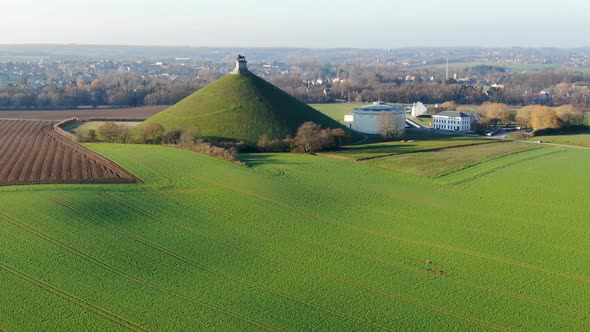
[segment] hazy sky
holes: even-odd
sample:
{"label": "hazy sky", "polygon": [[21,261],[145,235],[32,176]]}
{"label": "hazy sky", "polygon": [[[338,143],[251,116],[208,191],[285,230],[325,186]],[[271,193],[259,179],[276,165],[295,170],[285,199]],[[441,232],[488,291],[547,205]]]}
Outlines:
{"label": "hazy sky", "polygon": [[498,0],[490,1],[456,0],[439,1],[435,0],[300,0],[294,1],[264,0],[97,0],[1,0],[0,43],[55,43],[152,45],[299,47],[359,47],[393,48],[413,46],[543,46],[569,47],[590,46],[590,0]]}

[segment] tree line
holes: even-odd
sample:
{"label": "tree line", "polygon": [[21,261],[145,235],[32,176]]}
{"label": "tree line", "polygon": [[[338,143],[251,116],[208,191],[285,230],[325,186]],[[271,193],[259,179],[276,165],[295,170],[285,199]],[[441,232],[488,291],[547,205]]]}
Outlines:
{"label": "tree line", "polygon": [[[590,72],[551,70],[533,72],[512,72],[497,66],[467,66],[458,71],[458,76],[464,76],[468,81],[459,81],[452,78],[446,81],[441,68],[406,68],[393,65],[293,64],[288,74],[277,72],[261,73],[262,77],[306,103],[322,103],[343,100],[354,102],[366,102],[378,100],[397,103],[412,103],[418,101],[431,104],[453,101],[459,104],[478,104],[489,102],[517,105],[543,104],[550,105],[574,104],[578,107],[588,107],[590,103],[590,89],[579,89],[572,86],[575,82],[590,81]],[[223,75],[219,72],[209,73],[193,77],[180,77],[174,80],[161,77],[145,77],[133,72],[110,72],[90,81],[80,78],[62,82],[51,80],[46,87],[29,87],[26,79],[22,79],[12,86],[0,87],[0,108],[72,108],[82,106],[113,106],[124,107],[150,105],[169,105],[177,102]],[[549,95],[539,96],[540,91],[547,91]],[[316,84],[318,78],[323,80],[321,84]]]}

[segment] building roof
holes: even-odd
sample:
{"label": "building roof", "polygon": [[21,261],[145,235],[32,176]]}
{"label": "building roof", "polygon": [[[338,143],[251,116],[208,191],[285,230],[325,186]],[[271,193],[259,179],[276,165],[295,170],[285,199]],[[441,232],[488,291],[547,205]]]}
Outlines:
{"label": "building roof", "polygon": [[590,86],[590,82],[584,81],[578,81],[580,82],[576,82],[572,85],[577,86]]}
{"label": "building roof", "polygon": [[356,109],[356,110],[365,111],[388,111],[405,112],[405,111],[402,107],[398,106],[387,105],[383,103],[375,103],[371,105],[367,105]]}
{"label": "building roof", "polygon": [[468,114],[463,112],[455,111],[444,111],[433,115],[436,116],[457,117],[465,118],[468,117],[472,117]]}

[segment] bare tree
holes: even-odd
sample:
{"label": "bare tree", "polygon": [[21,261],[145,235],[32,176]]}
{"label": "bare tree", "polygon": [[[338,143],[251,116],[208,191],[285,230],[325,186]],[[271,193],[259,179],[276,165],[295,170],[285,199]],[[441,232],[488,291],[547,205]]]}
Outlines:
{"label": "bare tree", "polygon": [[155,144],[160,142],[165,132],[164,128],[161,124],[153,122],[148,124],[142,130],[145,142],[148,143]]}
{"label": "bare tree", "polygon": [[379,122],[379,132],[382,137],[386,140],[392,139],[393,137],[397,137],[401,135],[405,130],[405,122],[402,116],[393,112],[381,112]]}
{"label": "bare tree", "polygon": [[120,141],[122,131],[120,126],[113,122],[109,122],[102,124],[98,129],[98,134],[105,140],[110,143]]}

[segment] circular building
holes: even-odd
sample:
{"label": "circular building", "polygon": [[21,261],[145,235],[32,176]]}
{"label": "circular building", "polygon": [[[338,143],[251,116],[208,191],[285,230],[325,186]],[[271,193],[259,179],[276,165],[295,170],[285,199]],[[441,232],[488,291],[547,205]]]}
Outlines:
{"label": "circular building", "polygon": [[369,134],[381,134],[386,127],[391,131],[395,131],[400,132],[405,130],[405,122],[406,112],[402,107],[389,105],[382,102],[374,102],[373,104],[354,109],[351,115],[345,116],[345,120],[346,126],[359,132]]}

